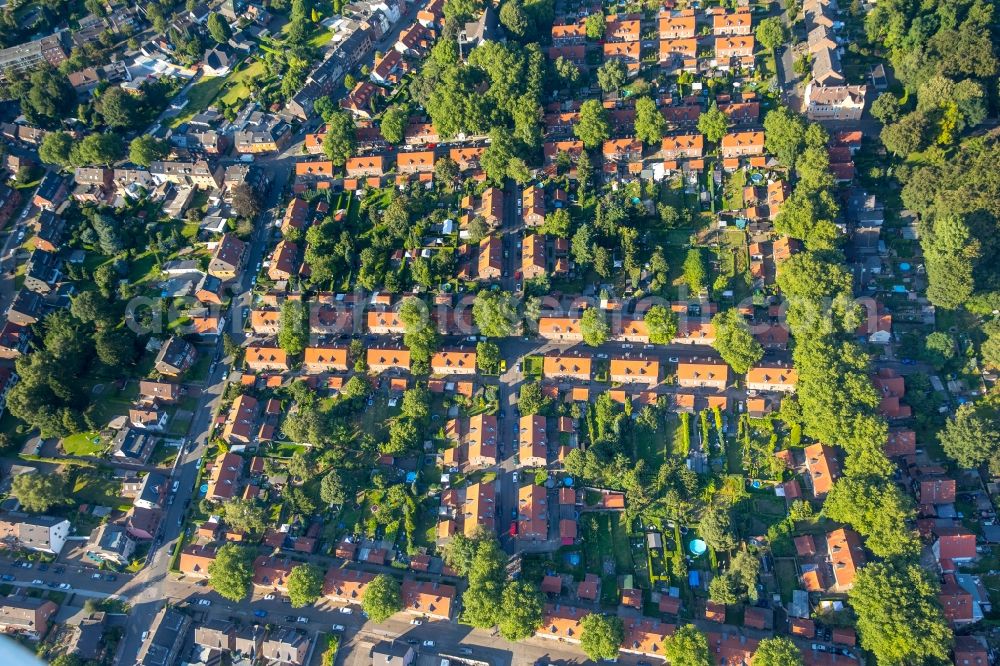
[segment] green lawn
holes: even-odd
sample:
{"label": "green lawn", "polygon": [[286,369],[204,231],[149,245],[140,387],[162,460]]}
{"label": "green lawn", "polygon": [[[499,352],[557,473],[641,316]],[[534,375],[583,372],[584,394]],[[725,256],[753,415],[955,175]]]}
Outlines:
{"label": "green lawn", "polygon": [[204,110],[213,102],[229,77],[211,77],[202,79],[189,88],[187,94],[188,103],[180,114],[174,117],[171,123],[171,127],[177,127]]}
{"label": "green lawn", "polygon": [[[79,502],[113,507],[117,507],[123,504],[120,485],[100,472],[86,469],[78,469],[75,475],[72,488],[74,498]],[[123,503],[130,506],[128,502]]]}
{"label": "green lawn", "polygon": [[61,445],[66,454],[74,456],[95,456],[100,454],[106,447],[106,443],[102,440],[97,432],[86,432],[75,434],[67,437],[62,440]]}
{"label": "green lawn", "polygon": [[246,85],[246,81],[256,76],[261,76],[266,72],[263,60],[258,60],[253,63],[234,72],[224,79],[226,86],[226,90],[221,99],[228,107],[237,104],[241,99],[249,98],[250,92]]}
{"label": "green lawn", "polygon": [[522,362],[522,372],[527,376],[541,377],[543,370],[543,360],[541,356],[535,355],[525,356]]}

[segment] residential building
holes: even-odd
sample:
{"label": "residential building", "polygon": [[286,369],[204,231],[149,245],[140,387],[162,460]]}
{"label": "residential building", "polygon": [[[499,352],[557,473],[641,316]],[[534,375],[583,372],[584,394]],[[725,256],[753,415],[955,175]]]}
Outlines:
{"label": "residential building", "polygon": [[832,590],[838,592],[845,592],[852,587],[858,570],[866,563],[866,559],[859,535],[846,527],[831,532],[827,536],[827,548],[833,572],[834,582]]}
{"label": "residential building", "polygon": [[302,367],[304,372],[308,374],[319,374],[327,372],[345,372],[349,371],[348,358],[348,349],[343,347],[307,347],[304,351],[304,357]]}
{"label": "residential building", "polygon": [[87,547],[86,557],[97,563],[109,562],[115,566],[124,567],[130,563],[130,559],[135,550],[136,544],[122,525],[114,523],[103,523],[91,534]]}
{"label": "residential building", "polygon": [[231,233],[225,233],[215,247],[208,268],[208,274],[225,281],[235,279],[243,268],[246,257],[246,244]]}
{"label": "residential building", "polygon": [[589,382],[592,376],[592,358],[588,356],[576,356],[546,355],[543,359],[543,376],[548,379],[568,379]]}
{"label": "residential building", "polygon": [[686,362],[682,361],[678,364],[677,373],[677,382],[679,386],[687,388],[701,387],[714,388],[720,391],[724,390],[729,384],[729,366],[724,363],[706,363]]}
{"label": "residential building", "polygon": [[[17,594],[5,597],[0,602],[0,632],[25,638],[34,641],[39,640],[45,636],[49,628],[49,622],[60,608],[55,602],[45,599]],[[15,657],[12,661],[16,662],[19,658]]]}
{"label": "residential building", "polygon": [[749,370],[746,377],[746,386],[748,390],[757,391],[771,391],[789,393],[795,391],[797,380],[797,370],[790,366],[771,365],[769,366],[758,366]]}
{"label": "residential building", "polygon": [[518,488],[518,510],[517,537],[521,540],[539,541],[548,540],[548,532],[547,489],[543,486],[534,483],[530,483]]}
{"label": "residential building", "polygon": [[841,476],[841,470],[839,458],[833,448],[820,443],[816,443],[806,447],[804,451],[806,460],[806,465],[812,485],[814,497],[823,498],[831,489],[834,483]]}
{"label": "residential building", "polygon": [[278,347],[264,346],[252,346],[246,348],[245,357],[245,362],[247,370],[254,373],[269,372],[267,371],[283,372],[290,369],[289,359],[288,354],[285,350]]}
{"label": "residential building", "polygon": [[192,367],[197,357],[197,353],[194,346],[177,336],[170,336],[161,346],[154,363],[154,367],[160,374],[171,377],[179,377]]}
{"label": "residential building", "polygon": [[653,386],[659,383],[659,361],[654,359],[612,358],[610,362],[610,378],[612,383],[625,384],[645,384]]}
{"label": "residential building", "polygon": [[157,441],[152,434],[129,427],[125,427],[118,432],[111,444],[114,457],[127,462],[146,464],[154,449]]}
{"label": "residential building", "polygon": [[855,121],[860,120],[864,112],[867,87],[863,85],[833,85],[827,86],[812,82],[806,86],[805,96],[807,117],[811,120],[818,121]]}
{"label": "residential building", "polygon": [[70,533],[70,523],[67,519],[51,516],[33,516],[22,513],[7,513],[0,516],[0,547],[13,550],[22,549],[58,555],[62,550]]}
{"label": "residential building", "polygon": [[196,160],[194,161],[161,161],[153,162],[149,168],[149,172],[157,182],[168,182],[178,185],[185,185],[203,189],[213,189],[222,187],[224,171],[217,165],[206,160]]}
{"label": "residential building", "polygon": [[546,434],[546,416],[537,415],[524,415],[520,417],[519,426],[518,445],[520,465],[526,467],[546,467],[548,463],[548,446]]}
{"label": "residential building", "polygon": [[143,633],[145,637],[140,647],[136,660],[136,666],[170,666],[178,660],[191,622],[189,616],[177,609],[164,605],[155,616],[148,630]]}
{"label": "residential building", "polygon": [[259,402],[250,395],[240,395],[233,403],[225,422],[222,434],[222,438],[231,444],[249,444],[254,441],[258,428]]}

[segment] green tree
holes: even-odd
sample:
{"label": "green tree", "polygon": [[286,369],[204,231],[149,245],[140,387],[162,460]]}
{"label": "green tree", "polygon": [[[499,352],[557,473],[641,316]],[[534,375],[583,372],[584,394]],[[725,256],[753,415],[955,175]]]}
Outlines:
{"label": "green tree", "polygon": [[597,308],[589,308],[583,312],[580,321],[580,328],[584,342],[590,346],[597,347],[607,341],[610,333],[610,328],[606,319],[601,311]]}
{"label": "green tree", "polygon": [[590,99],[583,102],[580,109],[579,118],[573,129],[575,136],[582,141],[587,149],[594,149],[610,137],[610,125],[606,110],[599,100]]}
{"label": "green tree", "polygon": [[494,374],[498,372],[501,359],[501,353],[497,344],[487,341],[481,341],[477,343],[476,354],[476,363],[478,368],[487,373]]}
{"label": "green tree", "polygon": [[586,37],[593,41],[598,41],[604,37],[606,26],[604,17],[602,13],[595,13],[587,16],[585,20],[585,29]]}
{"label": "green tree", "polygon": [[583,651],[594,661],[611,660],[617,658],[621,645],[624,640],[624,628],[622,620],[616,616],[591,613],[583,617],[580,622],[581,626],[580,644]]}
{"label": "green tree", "polygon": [[64,168],[70,166],[70,157],[74,142],[73,137],[68,133],[64,131],[56,131],[46,133],[39,147],[39,156],[43,162],[59,166]]}
{"label": "green tree", "polygon": [[665,655],[671,666],[713,666],[713,661],[705,634],[691,623],[677,629],[665,644]]}
{"label": "green tree", "polygon": [[963,216],[953,213],[942,213],[935,216],[929,224],[925,224],[921,240],[921,246],[924,252],[928,280],[927,297],[935,305],[949,309],[955,309],[967,303],[974,290],[974,269],[982,254],[980,241],[973,235],[969,225]]}
{"label": "green tree", "polygon": [[551,403],[551,399],[543,393],[541,385],[537,382],[533,381],[523,383],[520,388],[519,394],[518,405],[519,410],[522,415],[532,415],[545,413],[548,409]]}
{"label": "green tree", "polygon": [[678,324],[678,315],[663,305],[655,305],[650,307],[645,316],[644,320],[646,324],[650,342],[654,344],[669,344],[677,334]]}
{"label": "green tree", "polygon": [[700,114],[697,125],[698,130],[703,134],[708,141],[715,143],[719,143],[728,132],[729,121],[725,113],[719,108],[717,103],[713,101],[709,109]]}
{"label": "green tree", "polygon": [[865,476],[845,476],[836,482],[824,501],[823,513],[831,519],[849,524],[866,539],[866,546],[879,557],[914,556],[919,553],[920,544],[906,523],[914,516],[911,500],[894,485],[884,479]]}
{"label": "green tree", "polygon": [[737,542],[729,508],[714,504],[708,506],[704,512],[698,525],[699,533],[709,547],[717,551],[731,551],[736,547]]}
{"label": "green tree", "polygon": [[561,238],[566,238],[570,236],[571,218],[568,210],[564,208],[550,212],[546,215],[543,223],[539,229],[540,233]]}
{"label": "green tree", "polygon": [[265,510],[253,501],[238,499],[223,504],[223,516],[226,523],[235,530],[255,534],[262,533],[266,525],[265,520]]}
{"label": "green tree", "polygon": [[120,159],[125,155],[125,147],[119,135],[115,133],[92,133],[74,144],[70,152],[70,163],[74,166],[109,166]]}
{"label": "green tree", "polygon": [[430,358],[438,347],[440,338],[434,325],[430,320],[428,310],[425,303],[417,297],[407,297],[401,303],[399,309],[399,316],[404,326],[404,343],[411,352],[412,361],[420,366],[429,368]]}
{"label": "green tree", "polygon": [[288,299],[281,306],[281,322],[278,337],[278,345],[291,356],[299,356],[309,344],[309,324],[305,305],[300,301]]}
{"label": "green tree", "polygon": [[956,351],[954,338],[949,333],[942,331],[934,331],[928,335],[924,341],[924,345],[921,355],[925,360],[939,370],[955,357]]}
{"label": "green tree", "polygon": [[532,584],[522,581],[512,581],[504,588],[501,599],[500,617],[498,623],[500,632],[504,639],[511,642],[517,642],[532,637],[541,625],[543,618],[543,606],[541,597],[537,588]]}
{"label": "green tree", "polygon": [[44,513],[52,507],[67,502],[65,478],[58,474],[27,473],[14,476],[11,483],[11,493],[18,501],[23,509],[32,513]]}
{"label": "green tree", "polygon": [[784,165],[790,168],[794,168],[797,159],[804,146],[806,127],[805,123],[799,115],[786,107],[780,107],[766,114],[764,122],[766,150],[772,154]]}
{"label": "green tree", "polygon": [[902,117],[898,121],[884,126],[879,135],[886,149],[898,156],[904,157],[920,150],[926,145],[927,139],[930,134],[930,123],[926,115],[918,111],[914,111]]}
{"label": "green tree", "polygon": [[343,166],[349,157],[354,153],[356,144],[356,130],[353,118],[350,114],[344,111],[332,112],[326,122],[326,135],[323,141],[323,152],[336,166]]}
{"label": "green tree", "polygon": [[756,38],[763,48],[772,52],[787,41],[787,33],[783,21],[781,17],[774,16],[766,18],[759,22],[755,30]]}
{"label": "green tree", "polygon": [[372,621],[376,623],[383,622],[403,608],[399,583],[397,579],[387,574],[379,574],[366,587],[362,601],[362,607]]}
{"label": "green tree", "polygon": [[937,597],[939,587],[918,564],[894,564],[879,562],[872,563],[858,571],[854,584],[849,593],[850,604],[857,617],[856,625],[863,648],[874,655],[878,664],[888,666],[902,666],[906,664],[950,664],[948,653],[954,638],[943,616]]}
{"label": "green tree", "polygon": [[657,107],[655,101],[648,97],[642,97],[636,100],[635,109],[636,114],[635,123],[636,137],[648,145],[653,145],[661,142],[666,128],[666,120]]}
{"label": "green tree", "polygon": [[713,346],[737,374],[746,374],[764,355],[763,347],[754,337],[744,317],[734,308],[718,313],[712,320],[716,337]]}
{"label": "green tree", "polygon": [[253,576],[253,569],[252,564],[253,554],[250,548],[232,543],[226,543],[219,548],[213,561],[208,566],[209,583],[213,589],[226,599],[236,602],[242,602],[247,596]]}
{"label": "green tree", "polygon": [[131,141],[129,145],[129,159],[136,164],[147,167],[155,161],[164,159],[170,153],[170,148],[167,143],[149,135],[140,135]]}
{"label": "green tree", "polygon": [[530,19],[525,10],[520,0],[508,0],[500,7],[499,18],[501,23],[512,36],[519,39],[524,39],[528,34],[531,24]]}
{"label": "green tree", "polygon": [[798,647],[788,638],[783,636],[775,636],[761,640],[754,654],[752,662],[754,666],[804,666],[802,654]]}
{"label": "green tree", "polygon": [[938,434],[938,438],[946,454],[962,468],[974,468],[991,461],[991,469],[1000,465],[997,454],[1000,450],[1000,432],[992,420],[980,414],[974,404],[966,404],[959,407],[954,416],[949,419]]}
{"label": "green tree", "polygon": [[9,86],[10,96],[18,98],[21,111],[29,122],[47,128],[52,128],[71,115],[76,107],[76,93],[66,76],[51,67],[44,66],[35,70],[26,77],[15,79]]}
{"label": "green tree", "polygon": [[459,169],[457,163],[448,156],[438,159],[435,163],[435,178],[442,183],[451,188],[459,177]]}
{"label": "green tree", "polygon": [[137,351],[135,345],[137,337],[126,327],[119,328],[103,327],[96,332],[94,338],[94,346],[97,356],[101,362],[110,367],[123,369],[133,365],[136,359]]}
{"label": "green tree", "polygon": [[95,107],[101,115],[105,123],[111,127],[124,128],[134,127],[141,119],[140,113],[141,109],[139,102],[134,96],[119,87],[110,87],[101,94],[95,101]]}
{"label": "green tree", "polygon": [[517,311],[517,303],[512,293],[498,291],[484,291],[477,295],[473,304],[473,319],[480,332],[484,335],[492,338],[499,337],[507,337],[517,334],[520,327],[520,317]]}
{"label": "green tree", "polygon": [[324,577],[322,569],[312,564],[301,564],[292,568],[287,581],[288,596],[292,606],[298,608],[314,604],[322,594],[323,590]]}
{"label": "green tree", "polygon": [[393,105],[386,110],[382,117],[380,124],[381,135],[390,143],[398,145],[404,141],[405,133],[409,119],[409,110],[407,106],[403,105]]}
{"label": "green tree", "polygon": [[885,125],[893,123],[899,119],[901,112],[901,106],[898,98],[892,92],[882,92],[871,105],[870,112],[871,115]]}
{"label": "green tree", "polygon": [[602,91],[607,94],[619,91],[624,86],[627,79],[627,71],[624,65],[620,60],[615,59],[613,60],[606,60],[598,69],[596,73],[598,83]]}
{"label": "green tree", "polygon": [[261,207],[260,196],[252,186],[246,182],[240,182],[232,190],[232,208],[239,216],[252,221],[260,213]]}
{"label": "green tree", "polygon": [[691,247],[687,253],[683,267],[683,274],[685,282],[693,295],[701,294],[705,287],[706,271],[701,250],[696,247]]}
{"label": "green tree", "polygon": [[232,35],[231,29],[227,21],[217,12],[211,12],[207,20],[207,28],[212,38],[217,42],[221,44],[228,42]]}
{"label": "green tree", "polygon": [[324,476],[321,482],[320,489],[320,497],[322,501],[329,505],[338,504],[343,504],[346,500],[346,493],[343,481],[339,472],[335,469],[330,469]]}

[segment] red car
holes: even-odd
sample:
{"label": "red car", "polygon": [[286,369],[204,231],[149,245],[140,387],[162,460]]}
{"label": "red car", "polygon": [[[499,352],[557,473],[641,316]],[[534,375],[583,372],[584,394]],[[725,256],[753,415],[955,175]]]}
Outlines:
{"label": "red car", "polygon": [[510,525],[509,532],[510,536],[516,536],[518,532],[518,528],[517,521],[515,520],[513,521],[512,521]]}

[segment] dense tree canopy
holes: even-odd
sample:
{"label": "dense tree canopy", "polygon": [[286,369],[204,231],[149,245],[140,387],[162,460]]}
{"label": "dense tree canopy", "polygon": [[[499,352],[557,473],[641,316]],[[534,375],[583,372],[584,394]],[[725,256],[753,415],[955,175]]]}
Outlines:
{"label": "dense tree canopy", "polygon": [[287,581],[288,596],[293,607],[298,608],[313,604],[322,595],[324,575],[323,570],[312,564],[301,564],[292,568]]}
{"label": "dense tree canopy", "polygon": [[394,577],[388,574],[379,574],[371,581],[365,589],[362,601],[362,607],[372,621],[376,623],[383,622],[403,608],[399,581]]}
{"label": "dense tree canopy", "polygon": [[253,569],[252,565],[253,553],[250,548],[232,543],[226,543],[218,549],[214,561],[208,565],[209,582],[213,589],[225,598],[235,602],[239,602],[246,598],[253,576]]}
{"label": "dense tree canopy", "polygon": [[744,317],[734,308],[716,314],[712,321],[716,337],[713,346],[737,374],[746,374],[750,368],[757,364],[763,356],[764,352],[763,348],[753,335]]}
{"label": "dense tree canopy", "polygon": [[516,642],[532,637],[541,625],[543,618],[543,606],[541,596],[537,588],[532,584],[521,581],[514,581],[507,584],[502,592],[500,614],[498,626],[501,634],[507,641]]}
{"label": "dense tree canopy", "polygon": [[678,628],[666,642],[664,652],[671,666],[712,666],[713,662],[709,648],[707,637],[693,623]]}
{"label": "dense tree canopy", "polygon": [[592,613],[583,617],[580,623],[582,630],[580,638],[580,645],[584,652],[594,661],[609,660],[615,659],[618,655],[624,638],[624,628],[622,620],[616,616]]}
{"label": "dense tree canopy", "polygon": [[936,597],[937,587],[929,574],[916,564],[896,565],[878,562],[870,564],[859,570],[849,595],[850,603],[857,617],[856,624],[862,647],[874,654],[880,665],[899,666],[916,663],[927,664],[950,664],[948,654],[953,638]]}

